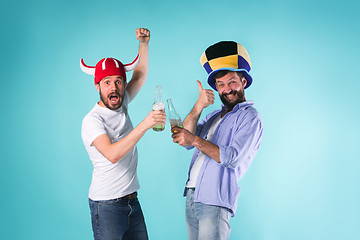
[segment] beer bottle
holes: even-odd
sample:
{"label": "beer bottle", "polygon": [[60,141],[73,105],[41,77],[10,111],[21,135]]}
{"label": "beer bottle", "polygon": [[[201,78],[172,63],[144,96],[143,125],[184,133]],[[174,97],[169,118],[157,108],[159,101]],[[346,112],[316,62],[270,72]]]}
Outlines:
{"label": "beer bottle", "polygon": [[[153,104],[153,110],[160,110],[164,111],[165,106],[162,100],[162,95],[161,86],[159,85],[156,86],[156,91],[155,100]],[[155,131],[163,131],[165,127],[165,126],[160,124],[153,127],[154,132]]]}
{"label": "beer bottle", "polygon": [[179,115],[176,111],[171,99],[167,99],[168,109],[169,110],[168,114],[171,127],[177,126],[179,127],[183,127],[183,125],[181,119]]}

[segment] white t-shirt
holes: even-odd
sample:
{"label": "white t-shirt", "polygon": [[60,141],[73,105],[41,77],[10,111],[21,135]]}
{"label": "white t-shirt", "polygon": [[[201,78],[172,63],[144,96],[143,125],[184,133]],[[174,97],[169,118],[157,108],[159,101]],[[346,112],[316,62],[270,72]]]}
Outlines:
{"label": "white t-shirt", "polygon": [[[190,176],[189,180],[186,185],[186,187],[191,188],[195,187],[198,175],[205,158],[205,154],[204,153],[200,151],[192,167],[190,172]],[[207,141],[211,141],[212,138],[216,129],[220,122],[221,118],[221,113],[214,121],[208,132],[206,139]]]}
{"label": "white t-shirt", "polygon": [[82,129],[81,133],[83,142],[91,160],[94,168],[92,176],[92,180],[89,192],[89,198],[96,201],[101,200],[108,200],[121,197],[137,191],[140,187],[137,176],[137,169],[138,155],[136,146],[133,147],[127,155],[114,164],[104,157],[95,147],[92,143],[99,136],[104,134],[108,135],[112,143],[118,142],[133,130],[133,126],[129,117],[127,109],[129,101],[128,93],[125,90],[125,94],[122,106],[116,110],[111,110],[96,104],[88,114],[84,118],[82,124]]}

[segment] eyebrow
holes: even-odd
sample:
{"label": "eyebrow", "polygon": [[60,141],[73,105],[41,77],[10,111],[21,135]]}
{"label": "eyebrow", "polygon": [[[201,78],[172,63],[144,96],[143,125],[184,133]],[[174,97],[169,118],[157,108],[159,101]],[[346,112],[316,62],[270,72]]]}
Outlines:
{"label": "eyebrow", "polygon": [[[230,81],[234,79],[236,77],[233,77],[229,79],[226,81]],[[218,79],[217,83],[221,82],[222,83],[224,82],[219,80]]]}

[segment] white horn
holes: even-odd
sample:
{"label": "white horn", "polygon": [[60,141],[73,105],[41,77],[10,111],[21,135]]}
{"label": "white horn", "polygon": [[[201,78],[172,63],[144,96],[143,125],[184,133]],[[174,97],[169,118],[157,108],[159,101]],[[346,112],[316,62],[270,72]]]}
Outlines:
{"label": "white horn", "polygon": [[138,54],[134,61],[131,63],[124,65],[124,68],[126,72],[133,71],[131,70],[135,69],[135,67],[139,64],[140,60],[140,55]]}
{"label": "white horn", "polygon": [[95,75],[95,67],[91,67],[86,65],[83,60],[82,58],[80,62],[80,67],[82,71],[90,75]]}

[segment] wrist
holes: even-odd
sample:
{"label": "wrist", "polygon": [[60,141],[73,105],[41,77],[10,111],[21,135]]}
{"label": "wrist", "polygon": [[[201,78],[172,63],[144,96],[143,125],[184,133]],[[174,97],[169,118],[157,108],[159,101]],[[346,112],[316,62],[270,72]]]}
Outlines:
{"label": "wrist", "polygon": [[204,106],[203,108],[199,102],[196,102],[193,108],[194,113],[199,114],[200,115],[202,111],[204,108]]}
{"label": "wrist", "polygon": [[147,41],[139,41],[140,47],[148,47],[149,43],[149,41],[145,42]]}
{"label": "wrist", "polygon": [[152,127],[148,127],[148,126],[145,122],[145,120],[143,120],[137,127],[140,133],[141,132],[143,134],[144,134]]}
{"label": "wrist", "polygon": [[199,137],[194,135],[192,140],[191,145],[197,148],[199,145]]}

